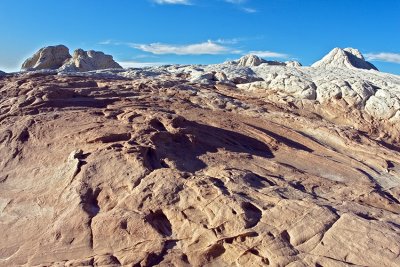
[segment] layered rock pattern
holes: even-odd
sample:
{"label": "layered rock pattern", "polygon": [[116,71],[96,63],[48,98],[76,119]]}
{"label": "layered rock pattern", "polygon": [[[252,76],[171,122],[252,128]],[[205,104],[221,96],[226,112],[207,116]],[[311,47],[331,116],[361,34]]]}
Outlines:
{"label": "layered rock pattern", "polygon": [[[366,77],[363,72],[353,72],[343,78],[348,84],[339,87],[340,81],[332,82],[335,76],[312,74],[308,69],[261,65],[255,68],[224,66],[197,67],[193,66],[56,74],[34,72],[8,76],[0,78],[0,230],[3,234],[0,243],[0,266],[341,266],[400,266],[400,179],[400,145],[382,135],[374,119],[364,120],[365,112],[359,109],[348,118],[353,122],[363,120],[362,129],[323,117],[319,91],[324,83],[337,85],[340,92],[355,92],[353,96],[342,94],[342,99],[359,99],[360,107],[383,89],[395,94],[399,77],[376,73]],[[268,75],[278,82],[268,88],[253,90],[236,88],[239,78],[268,80]],[[373,84],[371,91],[360,91],[353,85],[362,78]],[[314,95],[306,93],[293,100],[289,87],[298,84],[298,92],[314,91]],[[209,73],[202,78],[210,82],[199,83],[190,79],[200,73]],[[338,117],[347,113],[335,109]],[[292,73],[284,78],[281,71]],[[275,88],[275,94],[266,94]],[[339,96],[329,95],[334,100]]]}

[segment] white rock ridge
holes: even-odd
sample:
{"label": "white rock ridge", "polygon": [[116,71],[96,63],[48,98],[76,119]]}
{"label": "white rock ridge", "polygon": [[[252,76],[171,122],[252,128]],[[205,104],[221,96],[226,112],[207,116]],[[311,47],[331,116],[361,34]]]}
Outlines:
{"label": "white rock ridge", "polygon": [[356,49],[352,48],[347,48],[343,49],[339,48],[334,48],[333,50],[320,60],[314,63],[311,67],[320,68],[348,68],[352,69],[356,68],[357,69],[378,70],[374,65],[366,61],[360,51]]}
{"label": "white rock ridge", "polygon": [[75,50],[72,57],[69,53],[69,49],[63,45],[59,45],[55,46],[50,46],[42,48],[31,57],[24,62],[22,66],[22,70],[30,71],[45,70],[55,70],[80,72],[107,69],[123,69],[120,65],[114,61],[112,55],[107,55],[101,52],[91,50],[87,51],[80,49]]}
{"label": "white rock ridge", "polygon": [[69,54],[69,50],[66,46],[62,45],[55,46],[48,46],[42,48],[31,57],[24,62],[22,66],[22,70],[32,70],[53,69],[57,69],[61,67],[67,60],[71,58],[71,55]]}

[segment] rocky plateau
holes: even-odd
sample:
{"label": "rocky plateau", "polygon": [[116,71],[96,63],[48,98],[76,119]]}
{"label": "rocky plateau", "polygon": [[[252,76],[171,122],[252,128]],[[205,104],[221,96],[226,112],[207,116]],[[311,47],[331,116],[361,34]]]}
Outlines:
{"label": "rocky plateau", "polygon": [[78,50],[71,56],[65,46],[55,46],[42,49],[24,63],[21,73],[0,73],[0,230],[0,266],[287,266],[291,267],[366,266],[400,266],[400,76],[380,72],[355,49],[335,49],[310,68],[296,62],[267,61],[251,54],[235,61],[212,65],[169,65],[156,67],[123,69],[111,57],[99,52]]}

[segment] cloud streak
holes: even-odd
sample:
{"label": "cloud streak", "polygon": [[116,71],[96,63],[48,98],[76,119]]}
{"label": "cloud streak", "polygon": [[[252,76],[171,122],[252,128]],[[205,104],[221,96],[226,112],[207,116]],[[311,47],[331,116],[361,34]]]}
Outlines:
{"label": "cloud streak", "polygon": [[224,1],[230,3],[235,4],[241,4],[246,2],[248,0],[226,0]]}
{"label": "cloud streak", "polygon": [[142,44],[130,44],[130,46],[136,49],[154,54],[161,55],[165,54],[186,55],[210,55],[225,54],[236,53],[240,52],[226,46],[210,41],[205,42],[183,45],[166,44],[162,43]]}
{"label": "cloud streak", "polygon": [[259,57],[263,57],[268,58],[268,57],[273,58],[287,58],[290,56],[287,54],[281,53],[270,51],[250,51],[249,54],[253,54],[259,56]]}
{"label": "cloud streak", "polygon": [[123,42],[108,40],[103,41],[98,43],[104,45],[124,45],[150,54],[142,54],[135,57],[136,58],[142,58],[157,57],[161,55],[222,55],[235,54],[239,55],[252,54],[266,58],[289,58],[290,55],[283,53],[266,50],[239,50],[236,45],[246,39],[244,38],[234,38],[228,39],[221,38],[214,40],[210,40],[203,42],[188,44],[170,44],[158,42],[146,44],[141,43]]}
{"label": "cloud streak", "polygon": [[257,13],[258,11],[257,9],[250,7],[246,7],[242,5],[249,1],[245,0],[223,0],[227,3],[228,3],[239,6],[239,10],[240,10],[246,13]]}
{"label": "cloud streak", "polygon": [[379,53],[369,53],[365,54],[365,57],[370,61],[379,61],[395,63],[400,64],[400,53],[392,53],[383,52]]}
{"label": "cloud streak", "polygon": [[164,5],[162,4],[178,5],[191,5],[191,2],[188,0],[154,0],[153,2],[157,4]]}

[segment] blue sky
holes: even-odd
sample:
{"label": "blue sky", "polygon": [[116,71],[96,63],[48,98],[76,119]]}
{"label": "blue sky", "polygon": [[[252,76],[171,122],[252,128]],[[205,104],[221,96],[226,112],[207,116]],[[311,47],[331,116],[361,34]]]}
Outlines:
{"label": "blue sky", "polygon": [[359,49],[382,71],[400,74],[400,0],[394,0],[57,0],[0,0],[0,25],[2,25],[2,35],[0,43],[0,70],[10,71],[18,70],[23,60],[39,48],[47,45],[66,44],[71,51],[77,48],[100,50],[113,55],[116,60],[127,64],[190,63],[209,64],[238,58],[242,55],[252,52],[269,59],[282,60],[298,60],[307,66],[319,59],[335,47],[354,47]]}

